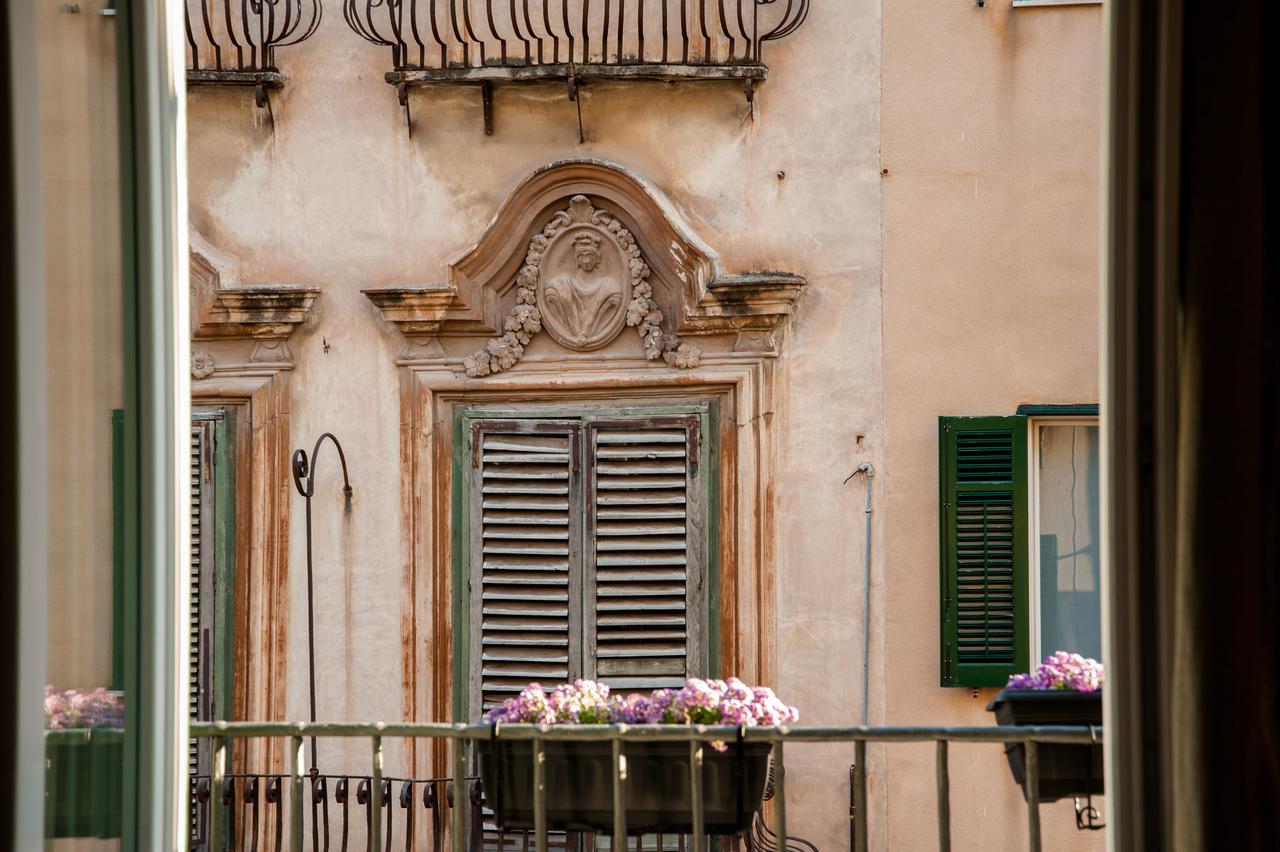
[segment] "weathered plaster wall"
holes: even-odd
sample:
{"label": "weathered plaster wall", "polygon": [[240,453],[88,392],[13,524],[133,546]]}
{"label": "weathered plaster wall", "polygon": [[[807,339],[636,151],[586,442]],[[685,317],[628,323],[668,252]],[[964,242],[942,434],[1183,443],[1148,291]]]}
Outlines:
{"label": "weathered plaster wall", "polygon": [[[377,320],[361,289],[440,280],[444,264],[477,238],[507,193],[533,168],[569,156],[596,156],[626,164],[665,190],[701,237],[719,252],[726,273],[780,268],[810,280],[783,352],[783,380],[768,416],[779,421],[776,509],[778,687],[813,723],[849,723],[858,719],[862,488],[840,481],[879,446],[879,3],[815,3],[807,24],[791,39],[765,47],[771,78],[758,90],[754,120],[749,119],[739,85],[590,85],[581,102],[589,140],[579,145],[575,110],[560,85],[495,91],[495,135],[483,136],[478,90],[466,88],[411,93],[412,140],[392,89],[381,80],[391,55],[354,37],[337,14],[327,14],[315,39],[279,54],[291,82],[273,100],[274,128],[263,121],[248,93],[199,89],[189,92],[191,223],[216,247],[239,258],[243,283],[274,282],[320,286],[312,324],[294,337],[293,443],[309,447],[317,433],[331,430],[344,441],[356,495],[351,517],[343,518],[335,460],[322,454],[315,512],[320,717],[399,719],[401,710],[399,389],[395,359],[403,343]],[[796,748],[790,775],[794,830],[830,850],[846,844],[847,755],[834,760]],[[305,635],[298,617],[291,627],[290,716],[305,714]],[[302,503],[295,503],[290,573],[296,613],[305,605]]]}
{"label": "weathered plaster wall", "polygon": [[[1098,402],[1101,10],[1095,5],[1011,9],[1008,3],[883,1],[883,252],[885,465],[877,484],[885,524],[883,605],[884,677],[879,708],[888,724],[990,724],[985,706],[995,691],[939,688],[937,416],[1013,413],[1018,404]],[[957,848],[1021,848],[1025,843],[1025,808],[996,747],[954,747],[951,758],[954,840]],[[894,747],[882,772],[888,829],[880,838],[891,849],[928,848],[933,842],[932,747]],[[1046,848],[1102,848],[1102,837],[1076,832],[1069,801],[1043,808]]]}

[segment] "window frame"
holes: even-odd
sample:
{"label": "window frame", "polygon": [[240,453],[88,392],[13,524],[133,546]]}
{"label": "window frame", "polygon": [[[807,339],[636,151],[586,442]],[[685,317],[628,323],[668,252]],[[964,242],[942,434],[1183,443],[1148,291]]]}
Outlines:
{"label": "window frame", "polygon": [[1041,619],[1040,504],[1040,453],[1038,430],[1044,426],[1092,426],[1101,430],[1101,420],[1095,409],[1093,414],[1085,413],[1086,406],[1064,407],[1063,412],[1030,413],[1027,418],[1028,522],[1028,612],[1029,646],[1032,666],[1038,664],[1046,655],[1042,644]]}
{"label": "window frame", "polygon": [[504,404],[455,403],[453,407],[452,478],[449,526],[451,549],[451,698],[450,705],[455,721],[473,721],[472,692],[471,554],[470,475],[472,424],[480,420],[507,421],[545,420],[549,422],[577,421],[581,429],[578,450],[580,465],[585,459],[585,444],[591,423],[633,418],[696,417],[699,437],[698,462],[701,472],[706,534],[704,545],[702,580],[706,590],[701,621],[701,634],[696,644],[701,666],[707,677],[720,677],[720,502],[719,405],[716,399],[703,401],[606,404],[593,402]]}

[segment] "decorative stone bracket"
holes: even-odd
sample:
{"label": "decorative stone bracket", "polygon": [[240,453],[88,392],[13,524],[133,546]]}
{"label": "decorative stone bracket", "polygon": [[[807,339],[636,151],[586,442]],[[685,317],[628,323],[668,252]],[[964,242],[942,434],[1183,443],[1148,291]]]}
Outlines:
{"label": "decorative stone bracket", "polygon": [[[253,345],[248,355],[248,362],[267,364],[288,364],[293,359],[286,343],[297,327],[305,322],[320,291],[317,287],[272,284],[240,286],[232,263],[193,233],[191,255],[192,321],[192,341],[243,340],[252,341]],[[193,378],[201,379],[212,375],[215,367],[213,354],[193,345],[191,370]]]}
{"label": "decorative stone bracket", "polygon": [[[363,291],[381,315],[414,343],[432,347],[438,355],[437,336],[491,338],[464,363],[467,374],[475,378],[503,371],[518,362],[532,337],[544,329],[565,350],[588,352],[611,343],[625,326],[637,327],[645,357],[680,369],[699,365],[702,350],[682,337],[733,335],[735,350],[776,351],[778,330],[806,282],[802,276],[779,272],[721,275],[716,254],[693,234],[673,206],[652,185],[624,167],[597,159],[561,161],[536,171],[509,196],[477,244],[448,265],[446,283]],[[667,318],[658,304],[661,297],[676,310]]]}

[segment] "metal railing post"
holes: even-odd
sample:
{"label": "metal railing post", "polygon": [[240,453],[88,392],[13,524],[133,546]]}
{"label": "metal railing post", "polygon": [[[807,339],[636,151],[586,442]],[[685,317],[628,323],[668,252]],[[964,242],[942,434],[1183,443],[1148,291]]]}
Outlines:
{"label": "metal railing post", "polygon": [[1033,852],[1040,852],[1041,846],[1041,839],[1039,805],[1039,780],[1038,776],[1039,768],[1038,745],[1035,740],[1027,740],[1025,747],[1026,794],[1028,813],[1029,849]]}
{"label": "metal railing post", "polygon": [[692,819],[692,844],[693,852],[703,852],[705,843],[704,830],[704,816],[702,788],[703,747],[701,742],[697,740],[691,740],[689,744],[690,788]]}
{"label": "metal railing post", "polygon": [[547,826],[545,776],[545,753],[544,742],[541,738],[533,740],[534,798],[534,816],[536,852],[547,852]]}
{"label": "metal railing post", "polygon": [[[371,813],[368,849],[372,852],[377,852],[382,846],[381,830],[382,822],[382,794],[383,760],[382,737],[374,734],[371,738],[371,759],[372,765],[370,794],[373,804]],[[455,802],[458,794],[455,790]]]}
{"label": "metal railing post", "polygon": [[854,827],[855,835],[855,852],[868,852],[868,832],[866,754],[866,739],[857,739],[854,744],[855,754],[854,760],[855,768],[855,785],[854,789],[856,818]]}
{"label": "metal railing post", "polygon": [[775,767],[775,789],[778,847],[781,852],[786,852],[787,846],[787,817],[786,812],[785,787],[784,742],[779,738],[774,745]]}
{"label": "metal railing post", "polygon": [[451,842],[453,852],[466,852],[465,812],[463,804],[465,795],[465,754],[466,740],[460,735],[454,739],[452,766],[453,800],[451,806]]}
{"label": "metal railing post", "polygon": [[951,846],[949,789],[949,773],[948,742],[944,739],[938,739],[936,747],[936,773],[939,852],[950,852]]}
{"label": "metal railing post", "polygon": [[290,850],[303,850],[303,810],[302,806],[303,784],[304,740],[300,734],[296,734],[291,737],[290,794]]}
{"label": "metal railing post", "polygon": [[[613,776],[612,780],[614,813],[613,820],[612,852],[626,852],[626,822],[624,784],[626,777],[626,760],[622,747],[622,740],[618,737],[614,737],[612,741],[613,765]],[[619,733],[625,733],[625,726],[621,726]]]}
{"label": "metal railing post", "polygon": [[214,744],[209,816],[209,827],[210,849],[221,850],[223,841],[223,806],[222,795],[226,770],[228,744],[229,746],[229,737],[215,737]]}

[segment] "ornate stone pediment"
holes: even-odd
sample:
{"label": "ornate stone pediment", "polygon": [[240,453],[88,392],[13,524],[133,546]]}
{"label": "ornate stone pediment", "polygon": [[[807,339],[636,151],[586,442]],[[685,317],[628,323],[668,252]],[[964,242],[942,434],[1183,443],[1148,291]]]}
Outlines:
{"label": "ornate stone pediment", "polygon": [[676,368],[697,367],[703,350],[689,338],[730,334],[738,346],[772,352],[780,323],[791,313],[794,301],[806,281],[796,274],[769,272],[722,276],[716,254],[691,232],[673,206],[652,185],[622,166],[599,160],[580,159],[558,162],[535,172],[508,197],[478,242],[448,265],[444,284],[364,290],[384,319],[398,327],[411,340],[442,354],[436,338],[473,338],[483,347],[464,361],[468,375],[481,376],[508,369],[520,360],[533,337],[542,332],[567,353],[596,351],[613,345],[629,326],[638,330],[637,352]]}
{"label": "ornate stone pediment", "polygon": [[[191,336],[193,341],[253,341],[248,361],[270,363],[286,363],[292,359],[286,342],[297,327],[305,322],[314,303],[320,292],[319,288],[293,285],[267,284],[248,286],[241,285],[234,261],[216,250],[194,231],[190,235]],[[192,378],[202,379],[212,375],[215,369],[215,356],[208,351],[193,346]]]}

